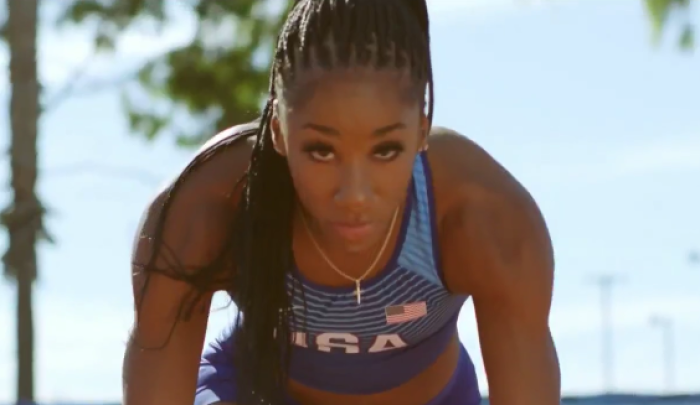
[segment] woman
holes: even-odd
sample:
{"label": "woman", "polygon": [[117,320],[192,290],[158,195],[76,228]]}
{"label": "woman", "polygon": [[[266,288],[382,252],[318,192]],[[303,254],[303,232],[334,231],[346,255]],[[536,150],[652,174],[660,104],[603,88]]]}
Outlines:
{"label": "woman", "polygon": [[[553,273],[552,247],[541,214],[526,190],[502,167],[470,140],[446,129],[431,128],[433,89],[426,3],[420,0],[303,0],[296,3],[283,28],[274,58],[269,99],[259,122],[232,128],[214,138],[179,176],[147,209],[135,247],[133,276],[137,318],[124,361],[125,404],[210,405],[216,403],[234,404],[371,405],[475,405],[480,401],[473,365],[457,337],[456,322],[463,301],[473,296],[492,405],[553,405],[559,403],[559,366],[548,325]],[[227,290],[242,313],[231,332],[201,353],[212,294]]]}

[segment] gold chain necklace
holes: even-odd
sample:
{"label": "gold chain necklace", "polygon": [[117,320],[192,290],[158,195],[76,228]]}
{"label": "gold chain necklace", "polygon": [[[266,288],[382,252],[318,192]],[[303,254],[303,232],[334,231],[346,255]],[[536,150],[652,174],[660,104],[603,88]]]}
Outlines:
{"label": "gold chain necklace", "polygon": [[311,230],[303,212],[301,216],[307,233],[316,249],[321,256],[329,266],[332,269],[339,275],[346,279],[355,283],[355,294],[357,298],[357,304],[361,304],[361,294],[362,292],[360,283],[370,274],[382,256],[388,244],[391,235],[392,235],[399,211],[399,207],[397,207],[395,211],[388,231],[382,246],[374,260],[364,273],[358,278],[351,277],[337,267],[328,257],[318,243]]}

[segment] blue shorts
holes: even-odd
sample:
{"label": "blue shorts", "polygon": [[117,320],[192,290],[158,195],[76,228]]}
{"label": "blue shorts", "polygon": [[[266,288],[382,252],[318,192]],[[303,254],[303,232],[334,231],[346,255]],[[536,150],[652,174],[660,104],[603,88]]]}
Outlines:
{"label": "blue shorts", "polygon": [[[225,341],[208,346],[203,356],[200,364],[198,381],[194,405],[210,405],[217,402],[235,402],[237,398],[236,379],[236,369],[231,356],[230,338]],[[458,363],[455,373],[443,390],[426,405],[481,405],[481,398],[476,379],[474,367],[466,351],[462,345]],[[296,401],[289,399],[288,405],[299,405]]]}

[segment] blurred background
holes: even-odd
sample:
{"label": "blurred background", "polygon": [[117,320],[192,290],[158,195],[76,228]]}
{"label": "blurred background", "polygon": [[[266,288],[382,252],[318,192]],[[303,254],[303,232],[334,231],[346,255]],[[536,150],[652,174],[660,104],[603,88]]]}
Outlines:
{"label": "blurred background", "polygon": [[[430,0],[436,87],[436,124],[451,127],[477,141],[521,180],[537,199],[550,225],[557,257],[557,274],[551,323],[561,362],[565,400],[623,404],[649,403],[700,404],[700,357],[700,64],[693,36],[700,14],[693,0]],[[5,182],[2,214],[5,279],[0,285],[0,403],[10,405],[20,398],[46,404],[118,404],[121,399],[121,360],[132,316],[129,264],[131,243],[141,211],[159,186],[187,163],[197,145],[218,130],[254,118],[267,86],[267,63],[286,3],[281,0],[175,0],[7,0],[2,11],[2,60],[7,68],[0,100],[0,141],[6,151],[0,173]],[[460,334],[476,363],[484,395],[488,395],[471,304],[464,307],[459,323]],[[234,318],[226,297],[217,297],[207,339],[211,339]]]}

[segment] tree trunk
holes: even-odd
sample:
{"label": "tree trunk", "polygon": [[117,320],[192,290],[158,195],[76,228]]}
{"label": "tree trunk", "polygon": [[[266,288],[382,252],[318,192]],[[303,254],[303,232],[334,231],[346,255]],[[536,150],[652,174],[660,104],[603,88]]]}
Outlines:
{"label": "tree trunk", "polygon": [[[32,305],[32,298],[33,284],[32,280],[24,280],[21,273],[17,280],[17,355],[18,353],[17,362],[18,366],[17,375],[17,405],[34,403],[34,325]],[[25,1],[23,0],[13,0],[16,1]]]}
{"label": "tree trunk", "polygon": [[10,108],[11,140],[10,152],[11,170],[12,204],[3,213],[3,222],[9,232],[9,247],[3,259],[6,275],[17,282],[17,403],[34,402],[34,328],[32,306],[32,289],[37,273],[36,243],[41,231],[43,210],[35,192],[37,173],[37,130],[40,113],[39,102],[39,85],[37,71],[37,29],[39,0],[7,0],[8,20],[7,40],[10,54],[10,83],[11,87]]}

